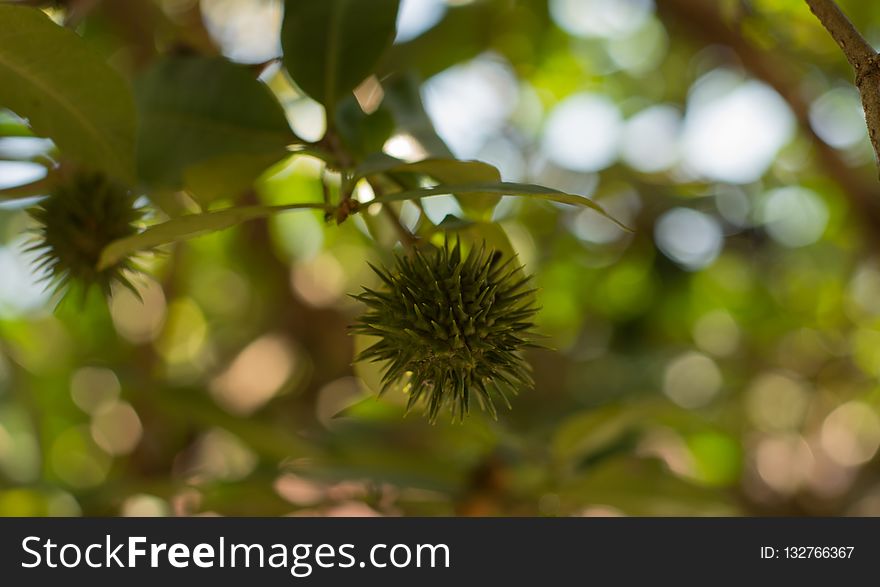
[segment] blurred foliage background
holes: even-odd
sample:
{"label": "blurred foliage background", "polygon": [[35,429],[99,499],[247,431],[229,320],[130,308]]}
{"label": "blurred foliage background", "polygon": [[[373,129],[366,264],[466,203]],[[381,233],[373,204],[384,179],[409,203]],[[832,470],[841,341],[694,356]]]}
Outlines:
{"label": "blurred foliage background", "polygon": [[[136,282],[144,302],[128,292],[54,309],[24,252],[30,200],[0,203],[0,515],[880,515],[880,269],[880,186],[850,69],[832,41],[801,0],[403,0],[395,45],[358,99],[386,115],[366,119],[385,130],[356,135],[381,139],[385,152],[410,161],[441,150],[495,164],[507,181],[528,181],[592,197],[635,231],[628,234],[593,211],[505,196],[492,215],[461,230],[516,251],[540,287],[539,330],[553,349],[529,352],[537,383],[495,421],[478,412],[461,424],[429,424],[416,413],[403,418],[402,396],[374,397],[375,367],[350,364],[356,349],[347,329],[362,308],[347,295],[376,282],[365,261],[387,262],[399,236],[387,217],[370,211],[337,227],[325,224],[320,210],[280,215],[188,241],[146,260],[151,275]],[[116,68],[132,79],[158,56],[182,46],[253,65],[281,102],[294,131],[308,141],[323,136],[324,109],[297,89],[277,66],[282,3],[272,0],[135,0],[63,3],[46,9],[56,21],[66,21]],[[13,113],[0,111],[0,188],[40,179],[51,143],[32,136]],[[295,155],[261,174],[250,203],[321,202],[321,167],[315,159]],[[465,213],[451,195],[393,207],[411,229]],[[880,43],[880,3],[847,0],[840,4],[875,47]],[[202,180],[215,191],[227,180],[211,174]],[[170,194],[168,205],[187,206],[182,194]]]}

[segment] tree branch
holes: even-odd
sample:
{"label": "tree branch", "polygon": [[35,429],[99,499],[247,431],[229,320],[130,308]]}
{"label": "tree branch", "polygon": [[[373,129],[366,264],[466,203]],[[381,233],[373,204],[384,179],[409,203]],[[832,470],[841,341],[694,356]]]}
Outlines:
{"label": "tree branch", "polygon": [[840,47],[853,68],[858,72],[860,68],[876,54],[873,48],[860,34],[849,19],[840,9],[834,0],[805,0],[813,13],[828,31]]}
{"label": "tree branch", "polygon": [[837,43],[855,72],[855,84],[859,89],[865,114],[869,134],[879,165],[880,163],[880,58],[877,53],[858,31],[839,7],[834,0],[805,0],[811,10]]}

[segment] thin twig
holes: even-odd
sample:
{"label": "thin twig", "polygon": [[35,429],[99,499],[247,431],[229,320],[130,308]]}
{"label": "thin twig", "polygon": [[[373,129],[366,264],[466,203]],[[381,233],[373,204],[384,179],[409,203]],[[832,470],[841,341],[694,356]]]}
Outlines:
{"label": "thin twig", "polygon": [[[409,201],[413,202],[419,210],[423,221],[431,227],[435,227],[434,223],[428,216],[421,198],[415,198]],[[395,175],[389,173],[382,176],[386,178],[395,185],[396,185],[399,190],[404,190],[408,189]]]}
{"label": "thin twig", "polygon": [[880,58],[875,50],[859,32],[839,7],[834,0],[805,0],[811,10],[837,43],[855,72],[855,84],[859,89],[864,109],[869,135],[879,164],[880,162]]}
{"label": "thin twig", "polygon": [[400,217],[390,204],[391,203],[385,203],[381,205],[384,212],[392,222],[392,224],[395,228],[402,243],[403,244],[408,247],[414,247],[419,243],[419,239],[404,225]]}
{"label": "thin twig", "polygon": [[330,191],[329,187],[327,183],[326,172],[326,166],[321,169],[321,174],[320,178],[322,191],[323,201],[326,206],[332,206]]}

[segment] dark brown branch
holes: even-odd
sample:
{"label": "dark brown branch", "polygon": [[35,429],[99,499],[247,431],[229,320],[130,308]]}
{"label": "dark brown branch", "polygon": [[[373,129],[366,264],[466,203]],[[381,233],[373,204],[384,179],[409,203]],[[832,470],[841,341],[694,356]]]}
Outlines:
{"label": "dark brown branch", "polygon": [[857,72],[870,60],[876,55],[874,49],[861,35],[850,21],[833,0],[805,0],[811,10],[829,32],[840,47],[849,62]]}
{"label": "dark brown branch", "polygon": [[868,43],[838,6],[834,0],[805,0],[811,10],[837,43],[855,72],[855,84],[859,89],[864,109],[869,134],[879,165],[880,163],[880,58],[872,46]]}

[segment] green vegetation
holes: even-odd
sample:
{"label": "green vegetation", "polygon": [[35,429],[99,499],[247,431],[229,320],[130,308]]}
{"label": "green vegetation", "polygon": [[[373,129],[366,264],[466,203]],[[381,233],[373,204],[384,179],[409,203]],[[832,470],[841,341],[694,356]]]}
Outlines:
{"label": "green vegetation", "polygon": [[0,515],[285,515],[874,515],[880,513],[880,259],[880,185],[864,112],[874,113],[880,5],[849,0],[839,2],[864,39],[845,55],[828,33],[829,3],[810,0],[474,0],[212,0],[67,2],[0,2]]}

